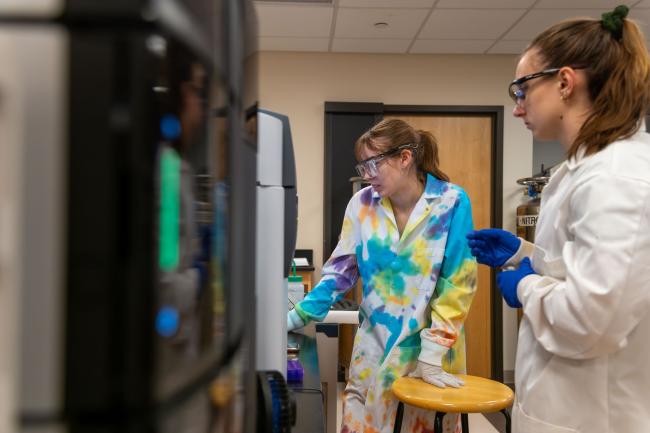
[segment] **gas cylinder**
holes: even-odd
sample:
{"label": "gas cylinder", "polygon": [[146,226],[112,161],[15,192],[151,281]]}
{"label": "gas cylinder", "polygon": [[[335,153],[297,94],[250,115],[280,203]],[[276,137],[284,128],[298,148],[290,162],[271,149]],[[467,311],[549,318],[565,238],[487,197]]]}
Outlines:
{"label": "gas cylinder", "polygon": [[525,202],[518,206],[516,210],[517,220],[516,224],[517,236],[534,243],[535,237],[535,230],[539,212],[541,199],[540,195],[544,187],[548,182],[549,176],[537,176],[518,179],[517,183],[527,187],[523,194],[528,198]]}

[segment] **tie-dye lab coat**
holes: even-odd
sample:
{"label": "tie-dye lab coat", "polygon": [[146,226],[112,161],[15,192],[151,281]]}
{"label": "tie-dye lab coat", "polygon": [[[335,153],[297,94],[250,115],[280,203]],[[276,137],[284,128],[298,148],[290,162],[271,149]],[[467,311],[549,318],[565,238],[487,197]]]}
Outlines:
{"label": "tie-dye lab coat", "polygon": [[[463,325],[476,288],[476,263],[467,246],[465,234],[473,229],[470,203],[466,194],[460,187],[428,175],[425,188],[400,237],[389,199],[380,197],[370,186],[356,193],[348,204],[338,245],[323,268],[321,281],[295,309],[305,322],[322,320],[327,314],[331,305],[355,285],[360,275],[363,282],[363,299],[360,308],[360,326],[356,335],[350,369],[350,378],[345,391],[342,433],[392,432],[397,403],[390,390],[393,380],[414,370],[421,350],[421,337],[432,342],[439,352],[447,351],[443,361],[443,369],[453,373],[465,373],[465,354]],[[433,430],[434,413],[406,406],[402,432],[421,432]],[[445,418],[445,431],[454,431],[457,427],[456,417],[447,414]]]}

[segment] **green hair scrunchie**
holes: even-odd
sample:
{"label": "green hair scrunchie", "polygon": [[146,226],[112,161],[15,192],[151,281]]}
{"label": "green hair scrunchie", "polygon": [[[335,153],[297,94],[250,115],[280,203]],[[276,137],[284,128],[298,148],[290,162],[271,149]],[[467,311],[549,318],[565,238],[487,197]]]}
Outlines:
{"label": "green hair scrunchie", "polygon": [[607,12],[602,14],[602,26],[607,30],[618,40],[620,40],[622,36],[623,26],[624,22],[622,21],[627,17],[629,10],[628,6],[623,5],[619,5],[611,12]]}

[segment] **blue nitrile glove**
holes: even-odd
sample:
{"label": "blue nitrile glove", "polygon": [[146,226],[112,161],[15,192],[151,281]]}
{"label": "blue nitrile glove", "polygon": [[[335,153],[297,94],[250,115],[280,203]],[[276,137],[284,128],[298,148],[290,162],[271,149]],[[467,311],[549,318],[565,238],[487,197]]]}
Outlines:
{"label": "blue nitrile glove", "polygon": [[304,327],[305,323],[294,308],[288,312],[287,317],[287,330],[288,332]]}
{"label": "blue nitrile glove", "polygon": [[479,263],[493,267],[500,267],[517,252],[521,244],[521,240],[510,232],[500,229],[484,229],[473,231],[467,234],[468,244],[472,253],[476,258]]}
{"label": "blue nitrile glove", "polygon": [[497,284],[503,297],[508,305],[513,308],[521,308],[522,306],[517,295],[517,288],[520,281],[522,279],[528,275],[535,274],[531,264],[530,259],[526,256],[520,263],[519,267],[514,270],[500,272],[497,276]]}

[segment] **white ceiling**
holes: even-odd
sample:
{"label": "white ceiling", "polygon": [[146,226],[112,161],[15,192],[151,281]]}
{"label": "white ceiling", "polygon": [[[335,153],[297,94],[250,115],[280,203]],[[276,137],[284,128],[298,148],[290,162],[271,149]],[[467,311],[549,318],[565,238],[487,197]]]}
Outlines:
{"label": "white ceiling", "polygon": [[[263,51],[299,51],[377,53],[444,53],[467,54],[520,54],[531,39],[549,25],[566,18],[581,16],[599,17],[604,12],[610,11],[625,0],[293,0],[279,1],[257,0],[255,4],[259,22],[259,48]],[[627,3],[631,8],[629,18],[637,20],[650,41],[650,0],[632,0]]]}

